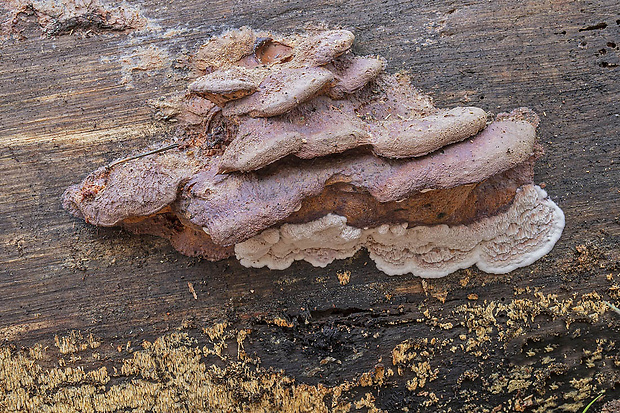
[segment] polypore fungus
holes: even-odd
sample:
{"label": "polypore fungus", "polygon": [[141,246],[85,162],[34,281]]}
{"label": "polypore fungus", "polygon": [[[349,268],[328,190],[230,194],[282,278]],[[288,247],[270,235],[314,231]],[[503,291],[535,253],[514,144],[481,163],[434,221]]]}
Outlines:
{"label": "polypore fungus", "polygon": [[121,226],[135,233],[148,233],[168,238],[176,249],[185,254],[217,260],[235,255],[244,266],[284,269],[299,259],[321,267],[366,248],[379,269],[388,274],[412,273],[424,277],[439,277],[474,264],[486,272],[503,273],[530,264],[551,250],[564,228],[564,214],[533,181],[533,162],[542,153],[535,141],[538,117],[526,107],[496,116],[492,122],[482,109],[467,106],[444,110],[434,108],[430,98],[412,89],[407,76],[384,74],[385,61],[377,57],[357,57],[350,53],[354,35],[346,30],[324,31],[316,34],[283,37],[242,28],[209,40],[191,59],[196,74],[184,99],[161,106],[167,117],[177,117],[181,126],[174,143],[163,150],[154,150],[114,162],[90,174],[81,184],[68,188],[63,197],[64,208],[87,222],[103,226]]}

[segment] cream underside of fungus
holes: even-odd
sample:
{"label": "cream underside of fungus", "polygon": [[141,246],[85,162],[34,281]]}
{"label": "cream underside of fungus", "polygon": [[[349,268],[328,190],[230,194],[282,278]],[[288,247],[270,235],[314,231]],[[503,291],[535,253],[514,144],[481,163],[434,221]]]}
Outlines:
{"label": "cream underside of fungus", "polygon": [[295,260],[304,260],[318,267],[325,267],[336,259],[349,258],[362,248],[366,248],[378,269],[389,275],[399,275],[407,273],[430,278],[442,277],[455,271],[475,265],[485,272],[499,274],[507,273],[517,268],[529,265],[549,252],[558,240],[564,227],[564,214],[539,186],[527,185],[520,188],[511,207],[507,211],[471,224],[452,227],[445,225],[407,227],[407,224],[390,225],[386,224],[379,227],[362,229],[348,226],[345,217],[329,214],[317,220],[303,224],[286,224],[278,228],[269,229],[254,237],[235,246],[235,253],[242,265],[249,267],[267,267],[278,270],[287,269]]}
{"label": "cream underside of fungus", "polygon": [[505,273],[530,264],[551,250],[565,226],[562,212],[533,181],[533,164],[543,151],[536,142],[537,114],[524,107],[492,117],[478,107],[435,108],[430,97],[414,89],[406,75],[384,73],[385,60],[377,56],[354,56],[350,50],[355,36],[345,29],[286,36],[240,28],[210,39],[189,58],[192,72],[186,94],[159,106],[162,114],[177,121],[178,131],[172,143],[114,162],[91,173],[81,184],[70,186],[63,195],[63,206],[73,214],[96,226],[121,226],[135,233],[163,236],[181,253],[216,260],[236,256],[244,266],[283,269],[300,259],[322,268],[335,260],[350,257],[364,247],[380,270],[391,275],[409,273],[424,277],[439,277],[474,264],[488,273]]}

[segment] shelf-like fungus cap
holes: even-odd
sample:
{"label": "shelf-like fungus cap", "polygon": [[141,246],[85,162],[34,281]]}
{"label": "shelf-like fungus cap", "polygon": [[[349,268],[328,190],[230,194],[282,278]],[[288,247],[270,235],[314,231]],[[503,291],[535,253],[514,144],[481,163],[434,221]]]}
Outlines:
{"label": "shelf-like fungus cap", "polygon": [[187,95],[166,109],[169,114],[183,120],[176,143],[167,151],[154,150],[115,162],[98,170],[65,192],[63,206],[75,215],[99,226],[121,225],[131,231],[167,237],[180,252],[216,260],[235,254],[243,265],[282,269],[300,258],[320,267],[366,248],[379,269],[389,274],[411,273],[434,278],[476,264],[486,272],[503,273],[530,263],[548,251],[558,239],[564,224],[563,214],[540,188],[533,185],[533,163],[541,153],[536,141],[537,116],[525,107],[491,118],[484,110],[475,107],[435,108],[430,98],[412,88],[407,76],[385,74],[385,60],[374,56],[356,57],[350,51],[354,36],[347,30],[324,31],[312,35],[284,37],[243,28],[210,40],[192,58],[198,76],[190,82]]}
{"label": "shelf-like fungus cap", "polygon": [[[365,114],[373,100],[382,99],[379,95],[370,100],[351,95],[377,79],[386,64],[382,58],[342,55],[350,49],[354,37],[351,32],[343,30],[325,32],[296,41],[281,40],[278,44],[289,44],[290,59],[275,60],[265,64],[248,67],[246,57],[239,57],[236,65],[226,65],[195,80],[189,87],[190,92],[203,96],[222,107],[223,117],[238,117],[239,133],[225,151],[221,164],[221,172],[257,170],[291,154],[306,159],[338,153],[361,146],[370,146],[376,155],[393,158],[405,158],[423,156],[451,143],[458,142],[473,136],[485,127],[488,115],[480,108],[469,107],[440,110],[431,107],[415,93],[409,93],[411,98],[397,102],[393,118],[378,119]],[[404,85],[394,76],[383,76],[381,85],[377,85],[383,95],[394,95]],[[247,36],[238,36],[242,39],[239,49],[247,49]]]}
{"label": "shelf-like fungus cap", "polygon": [[428,278],[441,277],[460,269],[476,265],[487,273],[503,274],[532,263],[549,252],[558,240],[564,227],[564,214],[547,196],[543,190],[533,185],[525,185],[518,192],[510,208],[506,211],[492,217],[482,219],[472,224],[452,227],[446,225],[408,227],[407,224],[384,225],[374,228],[362,229],[348,226],[346,218],[332,214],[305,224],[285,224],[277,229],[270,229],[235,246],[235,254],[242,264],[249,267],[268,267],[272,269],[286,269],[296,260],[304,260],[316,266],[324,267],[337,259],[349,258],[362,248],[368,249],[371,258],[380,270],[390,275],[398,275],[409,273]]}

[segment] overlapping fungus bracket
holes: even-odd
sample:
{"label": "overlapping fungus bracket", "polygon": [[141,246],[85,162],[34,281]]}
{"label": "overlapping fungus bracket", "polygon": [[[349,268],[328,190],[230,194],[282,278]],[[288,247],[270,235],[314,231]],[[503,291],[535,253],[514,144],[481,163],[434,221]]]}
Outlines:
{"label": "overlapping fungus bracket", "polygon": [[180,142],[178,148],[102,168],[65,192],[64,205],[69,211],[96,225],[121,225],[134,232],[154,234],[168,238],[180,252],[216,260],[235,254],[243,265],[284,269],[297,259],[323,266],[367,248],[380,269],[389,274],[411,273],[434,278],[476,264],[487,272],[504,273],[531,263],[551,250],[565,226],[562,212],[533,181],[532,165],[541,152],[535,141],[538,116],[524,107],[498,116],[490,123],[488,113],[476,107],[434,108],[430,98],[413,89],[406,75],[384,73],[385,61],[377,56],[354,56],[350,51],[355,36],[345,29],[285,37],[241,28],[211,39],[191,57],[197,77],[190,83],[184,105],[174,113],[188,125],[203,125],[202,136]]}

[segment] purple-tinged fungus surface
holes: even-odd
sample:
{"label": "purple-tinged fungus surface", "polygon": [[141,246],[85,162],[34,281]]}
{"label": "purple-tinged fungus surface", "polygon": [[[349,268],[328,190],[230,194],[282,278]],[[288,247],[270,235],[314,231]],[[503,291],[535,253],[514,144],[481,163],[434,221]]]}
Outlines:
{"label": "purple-tinged fungus surface", "polygon": [[424,277],[438,277],[475,264],[490,273],[504,273],[529,264],[550,251],[562,232],[565,217],[544,191],[533,184],[533,163],[542,153],[536,142],[537,115],[525,107],[492,118],[483,110],[475,107],[435,108],[430,98],[412,88],[406,76],[385,74],[385,61],[377,56],[355,57],[350,51],[354,37],[350,31],[338,30],[286,37],[241,28],[209,40],[191,58],[195,75],[184,98],[160,107],[166,117],[180,120],[179,137],[164,151],[151,150],[115,162],[92,173],[80,184],[68,188],[62,203],[73,214],[96,226],[121,226],[133,232],[153,234],[167,238],[183,254],[217,260],[235,255],[244,266],[282,269],[301,259],[321,267],[366,248],[379,269],[388,274],[412,273]]}

